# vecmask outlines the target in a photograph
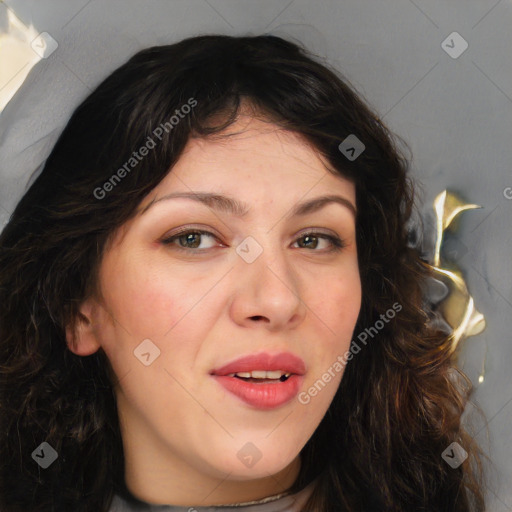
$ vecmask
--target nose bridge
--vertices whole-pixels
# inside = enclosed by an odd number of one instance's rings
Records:
[[[304,308],[300,295],[300,285],[291,265],[287,249],[276,239],[276,235],[272,231],[262,235],[250,236],[243,240],[237,248],[238,257],[239,285],[236,310],[243,313],[244,319],[251,317],[264,317],[273,324],[285,324],[303,316]]]
[[[237,252],[239,256],[243,261],[242,268],[244,268],[260,277],[259,281],[263,278],[266,280],[276,281],[288,289],[290,293],[294,291],[298,294],[298,290],[294,290],[297,285],[295,278],[291,272],[289,258],[287,253],[288,249],[282,246],[279,240],[276,240],[276,235],[272,230],[263,234],[256,235],[257,239],[253,236],[249,236],[241,242],[237,248]]]

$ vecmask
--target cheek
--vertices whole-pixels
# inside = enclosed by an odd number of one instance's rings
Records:
[[[133,337],[138,339],[150,338],[161,339],[191,311],[201,296],[203,283],[193,276],[178,272],[169,267],[165,267],[147,261],[143,264],[137,264],[136,258],[116,261],[115,271],[109,271],[112,265],[106,267],[104,274],[104,294],[115,318]]]
[[[328,325],[335,331],[339,333],[344,332],[348,329],[352,332],[358,317],[361,306],[362,293],[359,273],[356,269],[345,273],[338,277],[332,277],[324,281],[323,286],[318,289],[317,294],[320,301],[320,310],[325,317],[325,321],[329,320]]]
[[[195,272],[177,271],[173,266],[154,263],[137,266],[133,257],[117,265],[109,277],[105,274],[105,297],[115,319],[112,333],[103,332],[104,347],[119,376],[131,371],[134,379],[140,383],[144,381],[147,368],[139,363],[134,354],[144,340],[149,340],[161,351],[151,366],[151,374],[159,373],[168,386],[170,377],[164,370],[168,369],[180,382],[188,382],[198,352],[220,313],[221,303],[215,293],[207,293],[215,283],[210,274],[210,279]],[[141,347],[153,347],[147,343]],[[147,386],[155,385],[148,381]]]
[[[318,289],[315,302],[317,306],[312,308],[316,315],[318,327],[324,334],[319,342],[323,345],[321,360],[323,365],[329,366],[340,355],[349,349],[354,330],[361,307],[361,285],[359,275],[356,269],[337,278],[332,278],[325,281],[323,286]]]
[[[314,362],[309,375],[305,382],[302,393],[298,397],[299,403],[306,406],[308,411],[315,411],[310,418],[317,418],[325,413],[329,406],[343,377],[347,361],[343,359],[350,347],[361,304],[361,285],[357,267],[351,272],[347,272],[337,277],[332,277],[323,281],[316,294],[316,306],[310,307],[314,311],[316,339],[315,344],[309,354],[309,360]]]

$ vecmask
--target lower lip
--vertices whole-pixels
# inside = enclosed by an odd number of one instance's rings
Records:
[[[228,391],[239,398],[247,404],[260,409],[272,409],[283,405],[292,400],[297,394],[303,382],[303,376],[297,375],[292,375],[285,382],[267,383],[259,383],[247,382],[235,377],[221,376],[214,376],[217,381]]]

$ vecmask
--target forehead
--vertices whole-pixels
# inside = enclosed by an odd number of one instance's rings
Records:
[[[248,214],[239,218],[256,220],[262,224],[293,215],[303,209],[303,213],[317,210],[327,195],[336,195],[347,208],[340,210],[352,226],[355,221],[356,201],[355,186],[352,181],[333,171],[326,159],[306,140],[298,134],[287,131],[272,123],[248,116],[242,117],[223,132],[213,137],[190,138],[180,158],[165,177],[140,203],[135,217],[126,223],[119,229],[115,238],[120,242],[135,223],[157,204],[176,205],[175,201],[168,201],[169,196],[192,195],[197,199],[201,196],[219,196],[203,202],[211,207],[214,203],[217,209],[235,214],[248,209]],[[316,207],[310,205],[316,201]]]
[[[236,152],[237,158],[243,158],[247,164],[257,165],[259,161],[267,162],[276,158],[287,161],[293,159],[305,166],[311,166],[313,170],[318,167],[324,167],[325,163],[316,149],[311,146],[306,139],[299,134],[288,131],[269,121],[245,115],[241,115],[239,119],[222,132],[208,137],[192,138],[188,141],[183,157],[192,154],[199,159],[215,156],[222,159],[228,159],[231,153]],[[256,156],[258,160],[251,160]]]
[[[169,174],[157,188],[188,188],[193,191],[205,187],[236,191],[252,195],[265,188],[271,191],[292,196],[292,190],[306,194],[312,188],[326,192],[333,189],[348,194],[348,198],[355,202],[355,188],[350,180],[335,172],[329,162],[302,135],[285,130],[273,123],[250,116],[241,115],[239,119],[223,132],[206,138],[190,138],[182,155]]]

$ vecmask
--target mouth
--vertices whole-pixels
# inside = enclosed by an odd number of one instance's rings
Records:
[[[292,374],[292,373],[279,370],[270,371],[262,370],[254,370],[256,371],[246,372],[231,373],[225,376],[231,377],[235,377],[242,380],[246,382],[260,383],[269,383],[267,382],[276,383],[277,381],[281,382],[285,382]]]
[[[274,355],[266,353],[261,353],[241,357],[217,369],[212,370],[209,374],[220,376],[236,376],[240,378],[250,379],[269,379],[273,380],[280,379],[284,376],[288,377],[292,374],[299,375],[304,375],[305,371],[305,363],[301,358],[289,352],[285,352]]]
[[[218,369],[213,370],[209,373],[223,388],[247,404],[259,409],[271,409],[283,405],[291,400],[298,392],[303,382],[303,376],[306,370],[303,360],[291,353],[281,353],[273,356],[263,353],[240,358]]]

